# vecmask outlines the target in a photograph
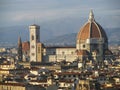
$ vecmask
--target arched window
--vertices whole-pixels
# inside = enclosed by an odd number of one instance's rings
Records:
[[[34,54],[36,53],[32,53],[32,56],[36,55]]]
[[[85,45],[83,45],[83,48],[85,48]]]
[[[62,54],[64,55],[65,53],[63,50]]]
[[[32,34],[31,39],[34,40],[34,36]]]
[[[33,46],[32,44],[32,48],[35,48],[34,44]]]

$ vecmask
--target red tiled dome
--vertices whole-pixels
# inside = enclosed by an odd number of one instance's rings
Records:
[[[89,38],[99,38],[97,39],[101,38],[105,38],[103,39],[107,40],[107,37],[105,32],[101,26],[94,20],[94,16],[92,12],[92,10],[90,13],[88,22],[80,29],[80,31],[77,36],[77,40],[85,40]]]

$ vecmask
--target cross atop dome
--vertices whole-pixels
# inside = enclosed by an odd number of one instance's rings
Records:
[[[91,8],[89,15],[89,19],[87,20],[91,22],[95,20],[94,17],[93,10]]]

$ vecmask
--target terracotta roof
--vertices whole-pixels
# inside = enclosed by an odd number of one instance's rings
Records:
[[[89,34],[90,32],[89,31],[90,23],[88,23],[84,25],[84,28],[83,26],[78,34],[77,39],[81,39],[84,40],[88,38],[89,38]]]
[[[94,21],[95,22],[87,22],[80,30],[80,31],[77,36],[77,39],[81,40],[85,40],[89,38],[103,38],[107,39],[106,33],[105,32],[99,24]]]
[[[99,28],[97,24],[93,22],[91,24],[91,30],[90,35],[91,33],[90,37],[93,38],[100,38],[102,33],[101,34],[101,29],[99,32]]]
[[[22,49],[23,51],[27,51],[30,50],[30,44],[27,40],[27,42],[23,42],[22,45]]]
[[[105,32],[101,26],[94,20],[90,21],[89,19],[88,22],[84,24],[84,25],[80,30],[77,36],[77,40],[85,40],[89,38],[104,38],[105,40],[106,41],[107,41],[107,37]]]

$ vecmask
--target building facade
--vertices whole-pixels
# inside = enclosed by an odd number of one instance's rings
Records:
[[[80,60],[79,61],[84,63],[91,60],[92,62],[103,63],[107,56],[107,60],[112,55],[111,51],[108,48],[108,39],[106,34],[104,30],[100,24],[96,22],[95,18],[94,17],[93,11],[91,9],[88,20],[82,27],[78,33],[77,37],[76,38],[76,47],[57,47],[51,47],[43,46],[45,45],[40,42],[40,36],[39,32],[40,26],[34,24],[30,26],[29,25],[30,37],[30,61],[33,62],[60,62],[66,60],[64,61],[72,62],[76,60]]]
[[[66,61],[71,62],[77,59],[76,50],[76,48],[74,47],[45,47],[44,50],[43,56],[47,63],[48,61],[51,62],[57,62]]]

